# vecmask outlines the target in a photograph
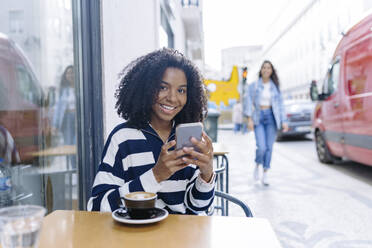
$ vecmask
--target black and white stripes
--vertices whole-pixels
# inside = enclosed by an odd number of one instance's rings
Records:
[[[101,163],[93,185],[92,195],[88,202],[87,210],[94,211],[113,211],[118,208],[120,197],[129,192],[138,191],[143,191],[154,192],[158,194],[156,206],[161,208],[165,208],[172,213],[191,213],[198,214],[203,212],[208,209],[213,200],[214,194],[214,182],[210,183],[204,182],[199,175],[200,171],[196,166],[192,165],[178,171],[165,181],[158,183],[155,178],[152,169],[158,159],[163,142],[149,125],[145,129],[139,130],[128,127],[126,122],[117,126],[111,133],[105,145]],[[174,128],[169,138],[169,140],[174,139]]]

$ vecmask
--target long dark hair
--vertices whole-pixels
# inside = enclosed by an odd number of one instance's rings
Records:
[[[181,111],[175,116],[174,120],[176,125],[180,123],[198,122],[203,121],[205,115],[207,111],[207,100],[201,74],[194,64],[178,51],[173,49],[163,48],[163,49],[152,52],[133,61],[123,69],[119,76],[121,77],[119,87],[116,91],[115,96],[117,100],[116,104],[117,112],[121,117],[127,120],[128,125],[138,129],[145,127],[151,120],[152,107],[155,101],[160,88],[161,80],[166,69],[169,68],[176,68],[182,70],[185,74],[187,81],[187,102]]]
[[[273,82],[279,91],[280,91],[280,85],[279,78],[278,78],[276,70],[271,62],[272,61],[266,60],[264,60],[260,68],[260,70],[258,74],[259,74],[259,78],[262,78],[262,74],[261,72],[263,67],[266,63],[270,65],[272,69],[272,73],[270,77],[270,78]]]
[[[67,88],[71,86],[71,83],[68,79],[67,81],[66,75],[68,70],[70,69],[74,70],[73,65],[70,65],[66,67],[62,75],[61,82],[60,81],[60,86],[61,90],[63,88]]]

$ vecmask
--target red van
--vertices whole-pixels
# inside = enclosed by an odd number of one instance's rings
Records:
[[[22,163],[29,163],[34,160],[30,153],[41,149],[45,144],[45,131],[48,124],[44,107],[46,103],[43,91],[26,57],[20,48],[4,34],[0,33],[0,124],[8,130],[14,139],[17,148],[19,152]]]
[[[372,14],[369,14],[354,26],[343,36],[336,49],[322,88],[322,93],[318,95],[316,85],[312,85],[310,90],[311,98],[318,101],[314,111],[313,125],[315,137],[317,154],[320,161],[324,163],[331,163],[338,159],[345,158],[368,165],[372,166]]]

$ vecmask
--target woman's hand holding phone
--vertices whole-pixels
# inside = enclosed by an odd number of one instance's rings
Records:
[[[157,163],[156,164],[153,168],[153,172],[156,179],[159,183],[167,179],[171,176],[177,171],[189,165],[182,160],[183,155],[184,156],[188,154],[182,149],[169,151],[169,149],[175,146],[177,141],[173,140],[171,141],[166,143],[162,146]]]
[[[202,135],[202,139],[200,141],[193,137],[191,141],[194,146],[198,148],[199,151],[189,147],[184,147],[183,150],[190,156],[185,156],[181,158],[186,164],[194,164],[198,166],[200,170],[202,179],[207,182],[209,182],[213,175],[213,147],[212,142],[208,135],[203,131]]]
[[[194,164],[198,166],[200,170],[202,179],[207,182],[209,182],[213,174],[213,148],[211,139],[207,135],[203,130],[202,137],[200,141],[195,138],[191,138],[191,143],[200,151],[196,151],[193,147],[183,147],[182,149],[169,151],[168,150],[176,145],[176,141],[174,140],[167,143],[163,145],[157,162],[153,169],[152,169],[155,177],[158,182],[164,181],[174,174],[175,172],[184,168],[190,164]]]

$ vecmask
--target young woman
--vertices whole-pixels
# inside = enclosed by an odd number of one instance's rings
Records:
[[[65,68],[65,69],[62,75],[59,92],[60,91],[59,97],[55,107],[52,122],[52,133],[55,135],[61,134],[63,137],[63,145],[76,145],[76,98],[75,93],[74,72],[74,68],[71,64]],[[69,163],[72,168],[76,168],[76,158],[75,154],[68,157]]]
[[[252,130],[254,129],[256,141],[256,159],[255,157],[256,166],[254,170],[254,179],[259,181],[259,172],[260,166],[263,166],[263,170],[262,183],[269,186],[267,173],[270,168],[271,159],[273,144],[276,138],[277,130],[282,128],[284,132],[288,131],[288,126],[279,85],[279,80],[274,67],[270,61],[265,60],[263,63],[259,72],[259,80],[249,85],[245,100],[244,116],[247,116],[248,128]]]
[[[206,97],[200,73],[192,63],[177,51],[164,48],[141,57],[132,62],[123,70],[120,84],[116,93],[117,101],[116,105],[118,114],[127,121],[114,128],[107,140],[92,191],[92,196],[88,203],[88,210],[101,211],[113,211],[118,208],[120,198],[129,192],[140,191],[155,192],[158,196],[156,206],[167,209],[169,213],[196,214],[206,211],[213,201],[214,194],[213,149],[211,140],[204,132],[200,141],[192,137],[191,142],[198,147],[200,153],[191,148],[175,149],[175,127],[181,123],[202,122],[206,111]]]
[[[76,144],[76,129],[75,122],[76,118],[75,114],[76,110],[75,103],[75,94],[74,73],[74,69],[72,65],[68,65],[65,69],[61,79],[60,86],[60,94],[58,99],[53,117],[52,124],[55,129],[54,133],[58,130],[63,134],[64,144],[67,145],[71,145]]]

